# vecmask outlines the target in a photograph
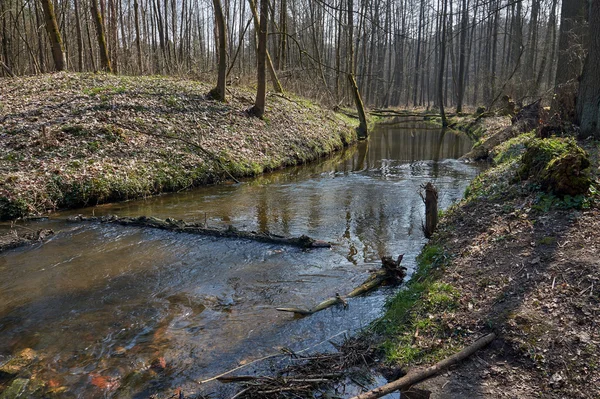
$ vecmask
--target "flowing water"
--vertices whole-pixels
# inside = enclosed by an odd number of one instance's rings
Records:
[[[267,355],[280,353],[281,348],[312,351],[331,350],[330,337],[340,338],[368,324],[382,312],[383,305],[393,290],[388,288],[349,301],[348,308],[334,307],[302,319],[274,310],[280,306],[311,307],[336,293],[346,293],[362,283],[381,256],[405,254],[403,264],[411,270],[425,240],[421,229],[424,207],[418,191],[423,183],[432,180],[439,189],[442,208],[461,197],[469,181],[478,173],[477,167],[455,160],[470,149],[471,143],[464,135],[447,131],[379,126],[368,141],[318,163],[276,172],[236,185],[222,185],[124,203],[106,205],[76,211],[87,215],[116,214],[123,216],[148,215],[206,222],[212,227],[232,226],[242,229],[296,236],[304,234],[335,243],[334,248],[308,250],[241,240],[206,237],[141,228],[93,224],[70,225],[59,220],[72,213],[55,214],[50,221],[30,223],[28,228],[51,228],[60,233],[42,245],[9,251],[0,256],[0,363],[26,347],[35,350],[37,357],[30,369],[36,379],[57,387],[68,387],[63,397],[145,397],[154,392],[170,392],[181,386],[186,395],[215,393],[213,397],[227,397],[228,390],[217,381],[198,385],[200,381]]]

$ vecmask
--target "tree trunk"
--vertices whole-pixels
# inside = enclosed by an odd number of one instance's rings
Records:
[[[266,64],[267,40],[268,18],[268,0],[260,0],[260,22],[258,38],[257,65],[257,94],[254,106],[249,110],[250,114],[259,118],[263,117],[265,111],[266,97]]]
[[[588,54],[586,60],[577,98],[577,119],[581,128],[580,137],[585,138],[593,136],[597,139],[600,138],[600,31],[600,1],[592,1],[590,8]]]
[[[563,0],[561,11],[561,20],[559,40],[559,50],[557,68],[555,80],[555,94],[552,105],[552,113],[558,113],[563,120],[573,121],[575,117],[575,103],[577,92],[577,84],[576,80],[580,74],[582,69],[580,58],[577,53],[577,47],[580,43],[582,39],[583,33],[581,29],[586,2],[585,0]]]
[[[136,36],[135,40],[136,46],[138,70],[140,74],[143,74],[142,49],[141,48],[140,25],[139,20],[139,5],[138,0],[134,0],[134,20]]]
[[[581,39],[581,25],[584,14],[587,1],[583,0],[562,0],[559,41],[559,51],[555,83],[557,87],[571,80],[577,79],[581,71],[581,62],[574,55],[575,47]]]
[[[446,56],[446,40],[447,18],[447,0],[443,0],[443,7],[441,27],[442,31],[440,43],[440,60],[438,80],[437,89],[438,99],[440,111],[442,122],[442,127],[448,127],[448,122],[445,114],[444,105],[444,98],[443,91],[444,79]]]
[[[81,18],[79,10],[79,0],[74,0],[74,6],[76,25],[77,42],[78,60],[78,65],[79,71],[83,71],[84,67],[83,48],[83,38],[81,26]]]
[[[105,36],[104,31],[104,26],[102,16],[98,7],[97,0],[91,0],[91,10],[94,21],[96,28],[98,44],[99,46],[101,69],[107,72],[112,73],[112,69],[111,62],[109,57],[107,45]]]
[[[217,27],[218,35],[219,54],[218,55],[218,75],[217,86],[208,94],[214,99],[223,102],[225,101],[226,87],[227,59],[227,43],[225,21],[220,0],[213,0],[213,3],[215,15],[215,22]]]
[[[456,113],[462,113],[464,95],[465,91],[465,73],[466,65],[465,67],[466,55],[466,46],[468,26],[468,7],[467,0],[463,0],[462,5],[461,30],[459,56],[459,62],[457,96],[457,102]]]
[[[348,73],[349,82],[351,87],[356,108],[358,113],[360,124],[358,130],[358,134],[359,138],[366,138],[368,135],[368,130],[365,111],[364,110],[364,105],[357,85],[353,75]]]
[[[269,52],[265,44],[265,64],[267,69],[268,67],[274,91],[278,93],[283,93],[283,89],[275,71]],[[249,0],[250,7],[252,12],[255,26],[255,30],[260,34],[261,28],[260,29],[261,23],[258,14],[256,10],[256,5],[254,0]],[[257,52],[259,51],[257,48]]]
[[[45,18],[45,23],[50,42],[51,43],[52,53],[56,70],[61,71],[66,70],[67,64],[61,36],[54,11],[54,8],[52,0],[41,0]]]

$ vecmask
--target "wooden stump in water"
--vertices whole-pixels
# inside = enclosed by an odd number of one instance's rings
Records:
[[[433,234],[437,226],[438,220],[438,191],[432,183],[428,182],[422,187],[425,191],[425,196],[421,192],[421,196],[425,204],[426,210],[426,219],[424,229],[424,233],[426,238],[430,238]]]

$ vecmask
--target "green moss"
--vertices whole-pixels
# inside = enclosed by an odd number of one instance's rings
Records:
[[[590,175],[590,163],[588,155],[572,138],[549,138],[531,140],[527,145],[527,149],[522,159],[522,165],[518,172],[518,177],[523,180],[529,178],[533,183],[538,183],[544,191],[555,194],[562,197],[566,195],[575,196],[587,193],[592,182]]]
[[[490,155],[495,164],[500,164],[520,158],[526,150],[528,144],[536,137],[534,131],[529,133],[526,133],[513,138],[495,147],[490,153]]]

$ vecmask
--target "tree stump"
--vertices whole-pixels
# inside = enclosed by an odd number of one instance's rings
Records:
[[[426,212],[425,210],[426,216],[425,226],[423,227],[424,233],[426,238],[430,238],[433,234],[437,226],[438,220],[438,191],[432,183],[428,181],[422,188],[426,191],[424,196],[421,192],[421,196],[425,204]]]

